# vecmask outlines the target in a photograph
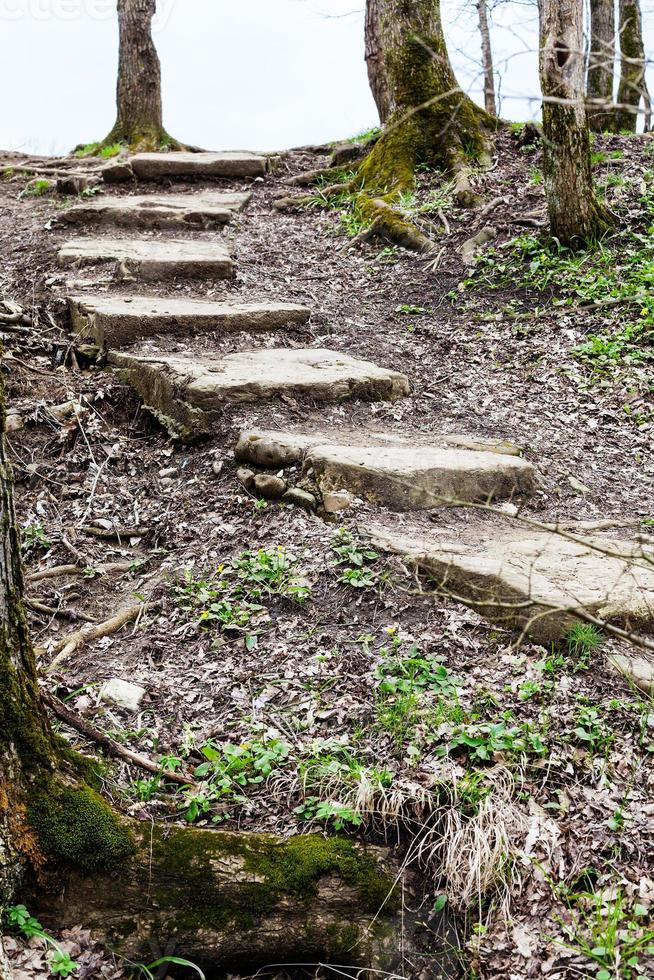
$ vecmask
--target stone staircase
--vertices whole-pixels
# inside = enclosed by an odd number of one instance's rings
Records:
[[[342,351],[292,345],[285,333],[279,346],[239,350],[229,353],[203,345],[201,351],[189,349],[183,340],[199,334],[229,335],[280,331],[308,322],[309,308],[284,301],[245,303],[146,294],[138,283],[216,282],[236,275],[230,250],[215,236],[248,204],[251,192],[202,190],[195,193],[124,194],[81,202],[64,215],[65,223],[102,229],[129,228],[131,237],[81,237],[64,245],[57,256],[60,266],[77,268],[112,263],[115,283],[136,283],[137,292],[70,293],[69,304],[75,337],[95,342],[175,439],[192,440],[216,431],[226,407],[271,404],[280,399],[304,406],[306,427],[288,430],[243,427],[235,448],[241,481],[262,495],[329,513],[360,499],[380,516],[364,528],[377,548],[403,556],[426,572],[439,590],[473,607],[490,620],[542,643],[560,641],[579,618],[650,633],[654,624],[654,561],[651,548],[605,535],[588,537],[522,522],[514,501],[525,501],[538,485],[537,471],[510,442],[449,434],[398,434],[345,425],[331,428],[310,412],[317,405],[355,400],[391,402],[410,394],[408,377]],[[104,181],[200,181],[261,179],[271,166],[267,155],[237,152],[141,154],[106,165]],[[464,520],[436,526],[423,514],[457,504],[487,504],[510,500],[506,516],[468,508]],[[152,239],[152,228],[212,231],[211,239]]]

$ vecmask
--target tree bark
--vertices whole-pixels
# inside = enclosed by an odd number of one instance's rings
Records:
[[[415,168],[421,164],[457,173],[465,168],[466,159],[479,158],[486,150],[485,131],[497,128],[498,124],[474,104],[458,85],[449,59],[442,27],[439,0],[374,0],[376,29],[385,72],[388,97],[388,117],[382,136],[359,169],[359,185],[370,194],[389,196],[413,187]]]
[[[597,133],[613,129],[615,124],[613,104],[613,86],[615,55],[615,21],[614,0],[590,0],[590,49],[586,91],[589,128]]]
[[[124,143],[133,148],[156,150],[170,146],[172,142],[163,125],[160,61],[152,37],[152,20],[156,12],[156,0],[118,0],[117,5],[119,29],[119,58],[117,88],[117,118],[114,127],[103,143],[107,144]]]
[[[411,905],[420,908],[422,895],[416,894],[411,879],[386,849],[317,834],[298,835],[287,840],[270,835],[211,831],[182,827],[164,827],[127,818],[99,796],[101,764],[75,753],[51,731],[38,686],[36,666],[23,609],[20,551],[13,506],[11,474],[6,461],[3,376],[0,372],[0,909],[19,898],[54,931],[73,924],[90,928],[96,937],[135,959],[153,958],[153,945],[211,966],[303,959],[336,961],[391,971],[403,945],[413,949],[418,926],[400,906],[397,881],[412,894]],[[8,971],[0,942],[0,979]]]
[[[583,0],[540,0],[540,70],[543,99],[543,129],[544,179],[551,233],[562,245],[577,246],[600,237],[610,225],[609,214],[596,198],[591,171],[590,141],[584,102],[583,83]]]
[[[488,10],[486,0],[478,0],[477,5],[481,42],[482,60],[484,83],[484,101],[486,112],[491,116],[496,116],[497,112],[494,73],[492,50],[488,17]]]
[[[649,102],[645,77],[645,55],[642,28],[642,18],[639,0],[619,0],[620,75],[617,97],[616,128],[618,132],[636,133],[639,106],[642,98]]]
[[[387,122],[390,112],[390,97],[380,35],[380,11],[382,0],[368,0],[366,5],[365,24],[365,57],[370,87],[376,104],[382,126]]]

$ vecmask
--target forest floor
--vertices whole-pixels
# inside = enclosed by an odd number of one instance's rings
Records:
[[[9,409],[26,422],[9,437],[30,599],[57,613],[30,607],[30,626],[41,655],[43,686],[122,745],[165,764],[192,770],[209,761],[212,779],[189,792],[116,759],[103,788],[118,807],[145,820],[184,821],[289,834],[317,826],[405,846],[426,792],[453,783],[464,815],[485,813],[487,832],[500,824],[512,840],[512,857],[499,871],[496,887],[480,898],[437,876],[424,921],[434,930],[446,904],[468,924],[459,957],[466,977],[652,977],[654,882],[654,710],[651,700],[615,673],[607,658],[621,644],[587,630],[559,649],[512,643],[513,637],[457,602],[433,594],[403,559],[378,555],[358,532],[374,508],[362,502],[327,521],[305,511],[255,499],[236,479],[233,447],[241,427],[374,427],[406,434],[462,433],[518,443],[539,472],[539,488],[524,512],[541,521],[631,520],[645,533],[654,516],[654,140],[606,136],[594,140],[594,171],[620,230],[594,250],[575,256],[538,240],[546,219],[539,150],[508,132],[499,136],[492,168],[472,178],[484,204],[475,211],[458,209],[442,176],[423,172],[407,210],[435,235],[438,262],[379,242],[351,243],[360,228],[347,199],[278,213],[271,202],[289,191],[282,179],[326,163],[326,153],[293,150],[255,190],[250,206],[222,233],[237,258],[237,278],[228,284],[157,286],[158,295],[299,302],[312,309],[310,323],[283,331],[176,338],[178,349],[226,351],[302,344],[347,352],[409,375],[412,394],[399,402],[306,407],[290,401],[226,409],[214,436],[193,446],[174,443],[117,375],[70,356],[66,302],[71,273],[56,267],[56,250],[74,234],[56,220],[71,201],[47,195],[18,197],[26,180],[11,172],[0,184],[1,295],[27,309],[35,329],[3,338]],[[150,604],[134,625],[81,648],[48,673],[53,645],[74,628],[80,613],[99,623],[147,593]],[[80,962],[79,976],[121,976],[123,969],[81,933],[63,938]],[[129,712],[99,696],[103,683],[117,677],[146,689],[138,709]],[[38,943],[12,942],[19,980],[49,972]],[[394,795],[385,817],[362,818],[352,794],[364,781],[375,801]],[[411,520],[455,530],[469,515],[442,508]],[[466,267],[459,247],[485,226],[495,233]],[[34,573],[73,563],[86,570],[82,575],[29,580]],[[47,408],[73,399],[82,411],[60,422]],[[96,745],[62,725],[75,746],[93,755]],[[404,829],[392,813],[411,814]],[[198,187],[175,183],[175,193]]]

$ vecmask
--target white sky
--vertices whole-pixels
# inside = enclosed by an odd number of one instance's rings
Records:
[[[363,55],[363,0],[159,0],[154,37],[162,60],[165,125],[178,139],[213,149],[239,148],[274,149],[350,136],[378,122],[368,85]],[[113,124],[117,46],[115,0],[0,0],[0,148],[54,154],[105,136]],[[515,120],[537,116],[536,7],[511,1],[495,10],[493,33],[496,67],[503,72],[501,115]],[[479,99],[479,40],[475,7],[462,0],[442,4],[451,55],[461,84]]]

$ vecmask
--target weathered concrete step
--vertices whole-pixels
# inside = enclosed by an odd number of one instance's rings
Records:
[[[234,212],[242,210],[251,198],[251,193],[231,194],[205,192],[196,194],[160,195],[142,195],[98,198],[80,203],[62,213],[61,221],[71,224],[98,223],[132,227],[169,227],[190,226],[204,228],[220,226],[229,222]]]
[[[84,238],[66,243],[58,253],[58,263],[62,266],[83,266],[106,262],[118,262],[117,279],[138,278],[146,280],[156,280],[176,278],[228,278],[234,276],[234,264],[225,246],[218,243],[199,241],[122,239],[102,238],[98,239]]]
[[[107,362],[123,369],[126,378],[150,410],[157,415],[174,436],[186,440],[211,432],[213,416],[228,404],[271,400],[283,396],[322,402],[335,402],[348,399],[379,400],[396,400],[409,392],[408,379],[399,373],[381,368],[370,362],[326,349],[287,349],[283,348],[240,352],[225,356],[206,354],[160,354],[148,356],[121,352],[111,352]]]
[[[379,503],[398,511],[404,511],[438,507],[453,500],[484,501],[532,492],[535,484],[535,471],[531,464],[513,454],[504,454],[496,449],[497,441],[489,441],[487,450],[451,448],[466,437],[436,438],[427,443],[400,437],[392,433],[288,433],[276,431],[246,430],[241,433],[235,452],[238,461],[276,470],[300,465],[302,479],[311,481],[323,496],[334,491],[346,490],[373,503]]]
[[[554,531],[540,531],[479,523],[459,531],[403,533],[380,526],[367,528],[376,547],[407,557],[432,576],[439,591],[463,600],[491,621],[516,631],[523,631],[535,641],[545,644],[563,639],[579,619],[576,613],[585,612],[604,622],[631,629],[650,631],[654,625],[654,553],[643,559],[642,545],[610,539],[607,535],[572,539]]]
[[[160,333],[189,334],[215,330],[223,332],[272,330],[292,324],[303,324],[309,319],[310,309],[302,305],[287,303],[253,303],[231,304],[185,299],[107,295],[92,297],[75,296],[68,298],[72,327],[79,338],[92,338],[99,346],[114,348],[124,346],[138,339]]]
[[[251,178],[264,175],[267,169],[267,159],[265,155],[241,151],[228,151],[224,152],[203,152],[199,153],[183,152],[139,153],[129,158],[110,162],[103,170],[104,180],[108,182],[121,181],[135,177],[142,180],[154,179],[195,177],[202,178]]]

